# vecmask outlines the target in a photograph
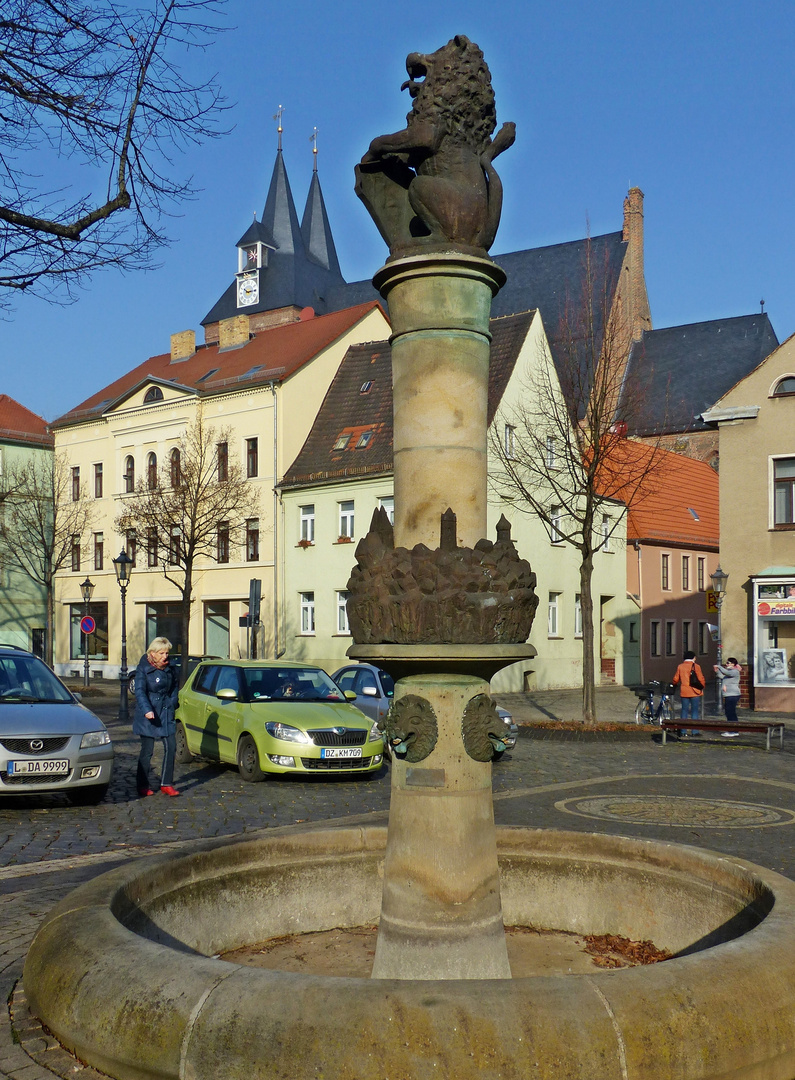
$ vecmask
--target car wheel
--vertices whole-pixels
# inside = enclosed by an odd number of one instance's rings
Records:
[[[75,788],[68,792],[68,796],[71,803],[76,806],[81,806],[98,805],[103,799],[107,793],[110,784],[104,784]]]
[[[175,740],[176,744],[175,759],[178,764],[189,764],[195,759],[188,746],[187,740],[184,728],[182,723],[178,721],[176,725]]]
[[[128,676],[127,684],[128,694],[134,698],[135,692],[135,669]]]
[[[243,735],[239,741],[237,751],[237,763],[239,772],[243,780],[250,783],[262,781],[265,775],[260,766],[259,753],[254,739],[249,735]]]

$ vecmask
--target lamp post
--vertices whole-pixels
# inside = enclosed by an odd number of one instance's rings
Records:
[[[128,680],[126,640],[126,592],[129,582],[133,566],[133,561],[123,549],[117,558],[112,560],[121,593],[121,656],[120,681],[120,702],[119,721],[126,724],[129,719],[127,678]]]
[[[722,636],[721,609],[726,590],[726,586],[729,575],[718,566],[710,576],[717,609],[717,663],[722,665]],[[719,707],[721,702],[722,680],[718,679],[717,697]]]
[[[84,617],[87,618],[89,614],[89,604],[92,597],[95,586],[87,576],[83,583],[80,586],[81,593],[84,603]],[[83,634],[84,654],[84,688],[89,687],[89,658],[88,654],[89,640],[90,635],[84,630]]]

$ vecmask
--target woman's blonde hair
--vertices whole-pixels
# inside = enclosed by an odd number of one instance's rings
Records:
[[[173,647],[171,642],[167,638],[160,636],[152,640],[147,649],[147,655],[159,652],[166,651],[170,652]]]

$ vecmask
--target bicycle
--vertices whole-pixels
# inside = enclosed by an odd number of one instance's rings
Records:
[[[635,724],[647,723],[656,724],[673,719],[673,712],[671,702],[671,698],[674,692],[674,686],[670,683],[663,684],[658,681],[653,681],[645,685],[633,688],[639,699],[635,712]],[[658,691],[660,695],[659,702],[655,705],[655,695]]]

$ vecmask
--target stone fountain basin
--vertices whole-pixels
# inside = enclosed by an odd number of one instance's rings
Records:
[[[309,1080],[514,1080],[539,1077],[621,1080],[687,1078],[790,1080],[795,1076],[795,882],[751,863],[690,847],[613,836],[513,828],[497,829],[504,922],[647,940],[678,955],[653,966],[510,980],[404,981],[322,977],[228,964],[213,955],[272,937],[373,923],[379,916],[386,829],[381,827],[301,828],[269,830],[123,866],[75,890],[53,910],[35,937],[25,964],[24,985],[31,1011],[78,1057],[119,1080]]]

